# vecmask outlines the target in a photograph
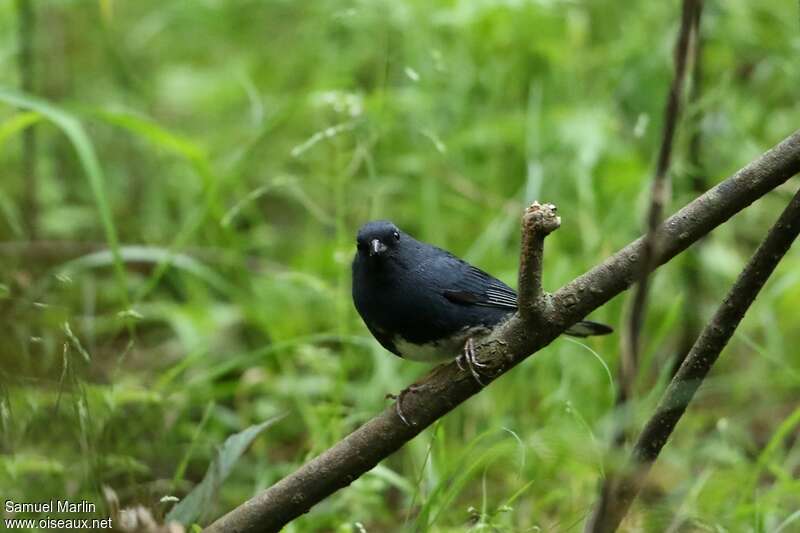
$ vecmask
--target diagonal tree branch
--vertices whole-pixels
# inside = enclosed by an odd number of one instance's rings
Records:
[[[800,192],[799,190],[749,261],[711,320],[705,327],[666,390],[654,414],[646,424],[634,447],[627,467],[619,478],[609,480],[611,488],[605,501],[601,499],[585,530],[597,533],[611,533],[616,531],[642,486],[651,467],[700,386],[763,286],[800,232]]]
[[[345,487],[397,450],[427,427],[479,391],[480,387],[470,375],[450,364],[436,368],[418,382],[416,392],[404,398],[403,411],[415,424],[410,426],[401,422],[393,405],[389,407],[329,449],[268,489],[260,493],[216,521],[207,528],[207,532],[275,532],[339,489]],[[525,320],[516,314],[476,347],[479,357],[491,367],[489,375],[499,376],[551,342],[567,328],[630,286],[639,272],[643,244],[640,238],[548,297],[541,319]],[[663,264],[735,214],[800,171],[800,129],[778,145],[686,206],[663,223],[660,228],[662,238],[656,252],[654,264]]]

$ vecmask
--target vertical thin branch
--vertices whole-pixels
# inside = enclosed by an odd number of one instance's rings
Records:
[[[706,179],[702,159],[702,124],[703,114],[698,108],[702,93],[703,79],[703,42],[700,26],[703,6],[702,1],[696,11],[692,27],[692,66],[691,87],[688,99],[688,107],[694,109],[688,152],[688,161],[690,169],[690,183],[692,192],[699,194],[706,190]],[[700,332],[699,303],[702,299],[703,289],[699,261],[699,250],[704,240],[700,240],[696,246],[686,252],[685,263],[686,293],[692,296],[692,302],[687,302],[684,311],[681,337],[671,374],[675,374],[684,360]]]
[[[625,407],[632,396],[639,365],[639,343],[646,310],[649,276],[656,266],[655,259],[659,254],[660,235],[658,229],[661,222],[670,184],[668,175],[674,138],[680,112],[680,105],[693,30],[699,22],[700,0],[683,0],[680,26],[674,50],[674,73],[664,111],[664,122],[660,147],[654,176],[651,186],[651,195],[647,221],[647,230],[642,242],[642,256],[627,327],[622,336],[621,352],[616,403],[621,419],[617,424],[612,437],[612,447],[621,448],[627,440],[629,422]],[[601,518],[609,514],[614,505],[617,477],[614,471],[609,468],[607,477],[601,484],[595,515]],[[603,531],[594,529],[591,521],[587,526],[587,531]]]
[[[635,444],[628,465],[623,474],[613,484],[607,500],[596,507],[595,512],[587,525],[587,530],[596,533],[609,533],[616,530],[639,492],[651,467],[696,393],[761,289],[800,232],[800,189],[792,199],[745,267],[690,351],[686,359],[666,390],[654,414],[646,424]]]
[[[700,31],[703,8],[703,2],[700,0],[694,13],[691,30],[691,47],[692,53],[691,61],[692,65],[691,86],[688,99],[690,107],[698,105],[702,95],[704,70],[703,59],[703,48],[704,44],[703,37]],[[691,179],[692,191],[699,194],[705,191],[706,187],[705,171],[702,164],[702,113],[696,112],[693,117],[693,126],[689,142],[688,159],[691,166]]]
[[[653,269],[659,237],[657,229],[663,217],[663,210],[668,198],[669,182],[668,176],[675,133],[680,111],[680,102],[684,81],[692,26],[700,0],[683,0],[681,22],[674,55],[675,72],[670,88],[664,112],[664,124],[655,173],[651,188],[651,199],[647,219],[647,232],[644,239],[639,281],[636,287],[626,334],[623,340],[621,367],[621,394],[623,403],[629,397],[638,368],[640,335],[645,316],[650,273]]]
[[[37,196],[36,139],[35,124],[25,130],[22,135],[22,176],[24,187],[22,211],[29,240],[37,237],[38,201]],[[36,24],[33,0],[17,0],[16,5],[18,16],[18,68],[21,87],[24,93],[34,93],[34,48],[33,44]]]

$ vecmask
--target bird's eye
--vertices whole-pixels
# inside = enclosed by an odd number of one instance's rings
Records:
[[[394,231],[393,234],[393,236],[395,240],[399,240],[400,239],[400,235],[398,231]]]
[[[367,246],[366,243],[358,242],[357,243],[357,249],[360,251],[365,251],[367,250]]]

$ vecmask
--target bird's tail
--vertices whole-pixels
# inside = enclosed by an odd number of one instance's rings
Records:
[[[613,332],[613,328],[604,324],[596,322],[584,320],[576,323],[566,330],[565,334],[576,337],[584,337],[604,335],[609,334]]]

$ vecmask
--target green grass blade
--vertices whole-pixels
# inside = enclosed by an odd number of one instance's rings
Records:
[[[133,134],[150,142],[154,145],[185,160],[204,183],[204,202],[198,205],[194,211],[187,216],[185,225],[179,230],[169,247],[170,250],[175,250],[186,244],[210,214],[222,219],[224,212],[217,193],[221,181],[214,171],[206,151],[191,140],[168,130],[149,118],[126,111],[119,111],[91,108],[86,110],[87,113],[111,125],[124,129]],[[171,256],[165,256],[151,275],[149,281],[139,289],[133,297],[133,301],[140,301],[156,286],[164,274],[172,265]]]
[[[177,521],[184,524],[195,522],[212,503],[222,483],[228,476],[236,463],[257,436],[265,429],[282,419],[286,415],[279,415],[259,424],[253,425],[242,431],[228,437],[219,450],[217,456],[212,462],[202,482],[198,485],[180,502],[170,511],[166,517],[168,521]]]
[[[120,256],[124,262],[132,262],[153,264],[158,265],[164,263],[168,263],[178,269],[192,274],[217,290],[228,293],[234,290],[234,287],[214,270],[198,260],[189,255],[175,252],[160,247],[131,245],[119,247]],[[107,249],[87,254],[70,261],[63,266],[62,272],[68,274],[81,270],[104,266],[113,262],[114,258]]]
[[[202,167],[208,167],[208,160],[207,155],[203,149],[189,139],[169,131],[150,119],[127,111],[114,111],[102,109],[92,109],[88,112],[93,116],[113,125],[117,126],[148,140],[161,149],[174,154]]]
[[[22,113],[18,113],[7,120],[0,124],[0,147],[10,138],[20,133],[36,123],[41,121],[42,117],[39,113],[33,112],[24,112]]]
[[[195,449],[198,441],[206,425],[209,420],[214,407],[214,402],[212,401],[207,404],[200,422],[196,427],[193,437],[188,447],[179,464],[173,477],[173,491],[182,480],[183,480],[187,467]]]
[[[114,259],[114,266],[122,294],[124,306],[128,308],[127,279],[120,253],[118,235],[113,219],[110,203],[105,187],[105,179],[93,145],[81,124],[73,115],[53,105],[46,101],[8,88],[0,87],[0,100],[6,104],[38,113],[57,126],[67,136],[75,151],[88,180],[102,223],[106,239]]]

